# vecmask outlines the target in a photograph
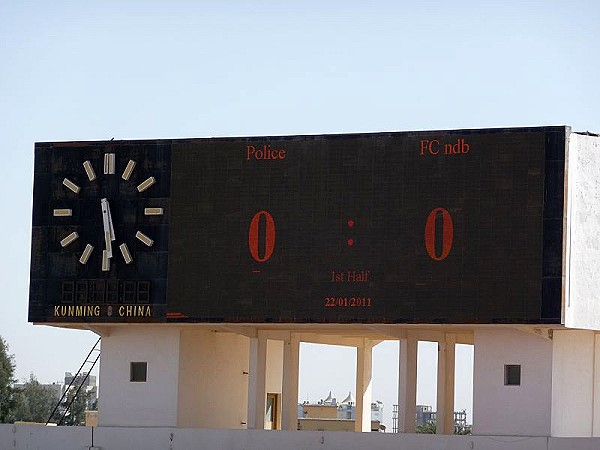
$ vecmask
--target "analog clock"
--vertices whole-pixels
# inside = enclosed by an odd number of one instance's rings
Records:
[[[86,266],[92,257],[99,258],[102,272],[110,272],[112,262],[117,254],[125,265],[134,263],[134,258],[132,242],[134,238],[149,248],[153,248],[155,240],[141,229],[136,229],[134,235],[127,235],[125,230],[129,227],[123,227],[123,235],[116,235],[111,206],[116,204],[123,210],[133,202],[122,202],[121,197],[128,197],[127,192],[141,194],[151,189],[157,182],[156,176],[147,176],[139,183],[135,180],[141,178],[134,175],[138,162],[132,158],[122,162],[122,171],[117,172],[117,158],[115,153],[103,153],[100,161],[87,159],[81,163],[81,171],[86,175],[77,177],[80,181],[76,182],[68,177],[63,178],[62,185],[70,197],[76,198],[89,187],[90,195],[84,196],[84,204],[85,212],[95,219],[90,222],[91,226],[89,230],[82,230],[83,236],[76,229],[63,236],[59,235],[61,247],[66,249],[71,247],[79,249],[83,246],[72,245],[82,237],[85,241],[77,262]],[[144,216],[157,217],[159,222],[165,212],[164,208],[152,203],[152,199],[140,197]],[[59,218],[72,217],[74,209],[66,207],[53,208],[53,217]],[[125,211],[120,211],[122,221],[131,216]],[[130,225],[142,224],[144,220],[137,220]],[[96,203],[96,214],[92,211],[94,204],[94,196]],[[120,187],[119,183],[128,183],[130,186]],[[104,183],[99,177],[105,177]]]
[[[34,224],[45,224],[42,242],[46,249],[42,256],[45,260],[39,266],[45,268],[45,295],[52,304],[104,304],[108,305],[165,303],[169,220],[170,182],[170,147],[166,145],[143,145],[125,142],[95,142],[91,143],[54,143],[48,148],[41,145],[36,150],[36,196],[44,200],[34,205]],[[111,307],[107,314],[118,309]]]

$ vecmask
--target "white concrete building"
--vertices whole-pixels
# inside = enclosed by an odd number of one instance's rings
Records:
[[[100,426],[151,426],[203,428],[263,428],[265,419],[263,411],[269,394],[275,397],[274,413],[282,429],[294,429],[297,415],[298,350],[300,341],[359,345],[357,386],[363,393],[356,398],[357,424],[370,424],[372,401],[370,391],[371,351],[377,338],[329,336],[325,334],[260,330],[257,337],[250,337],[214,327],[204,330],[166,330],[162,327],[128,326],[114,328],[103,339],[100,394],[99,422]],[[581,421],[581,417],[592,417],[599,404],[594,393],[600,371],[593,366],[599,339],[594,331],[521,327],[490,326],[471,329],[423,327],[404,330],[406,338],[400,338],[400,406],[399,430],[414,433],[416,398],[416,348],[418,340],[437,340],[440,344],[438,375],[438,431],[443,424],[444,411],[453,420],[453,395],[453,359],[455,342],[472,343],[474,347],[473,433],[478,435],[591,436],[597,432],[598,423]],[[132,362],[146,362],[147,377],[145,382],[130,382],[130,366]],[[506,385],[505,376],[506,366],[520,366],[520,385]]]
[[[600,238],[600,137],[569,133],[565,168],[562,249],[562,278],[558,281],[562,290],[561,323],[464,323],[358,323],[354,324],[318,323],[94,323],[63,325],[91,329],[102,337],[99,399],[99,426],[104,427],[155,427],[257,429],[272,428],[295,431],[297,425],[299,352],[301,342],[351,346],[357,349],[355,431],[370,431],[371,415],[372,348],[383,340],[399,341],[398,394],[400,433],[415,432],[417,341],[429,341],[438,343],[437,393],[437,433],[450,435],[454,428],[455,344],[474,345],[473,435],[547,436],[600,437]],[[501,283],[495,289],[506,289]]]

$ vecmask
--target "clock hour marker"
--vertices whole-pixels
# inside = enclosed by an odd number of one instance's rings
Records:
[[[129,160],[129,161],[122,175],[122,179],[125,180],[129,180],[130,177],[136,165],[136,162],[133,160]]]
[[[164,211],[163,208],[155,207],[151,207],[149,208],[144,208],[144,215],[150,216],[151,215],[163,215]]]
[[[88,177],[89,181],[92,181],[96,179],[96,176],[90,161],[88,160],[86,160],[83,164],[85,171]]]
[[[102,271],[106,271],[105,272],[110,270],[110,261],[107,250],[103,250],[102,257]]]
[[[86,244],[86,246],[79,260],[80,263],[85,265],[87,262],[94,248],[92,245],[88,244]]]
[[[118,246],[122,254],[124,260],[126,264],[130,264],[132,262],[132,258],[127,246],[126,243],[124,243]]]
[[[53,211],[53,215],[56,217],[61,217],[72,216],[72,210],[70,209],[54,209]]]
[[[73,242],[78,238],[78,233],[76,232],[72,232],[60,241],[60,243],[63,248],[67,246]]]
[[[104,156],[104,174],[114,174],[115,172],[115,154],[113,153],[105,153]]]
[[[64,177],[63,184],[64,185],[76,194],[79,193],[80,189],[80,187],[78,186],[70,180]]]
[[[154,241],[149,237],[140,231],[137,231],[135,237],[147,246],[150,247],[152,246]]]
[[[142,192],[149,188],[151,186],[156,182],[156,179],[153,177],[149,177],[143,182],[141,184],[137,186],[137,190],[140,192]]]

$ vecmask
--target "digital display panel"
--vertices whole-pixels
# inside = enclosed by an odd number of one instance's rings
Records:
[[[147,311],[122,296],[99,302],[98,316],[55,315],[57,298],[48,301],[30,321],[131,321],[277,323],[561,323],[562,230],[566,127],[536,128],[469,130],[305,136],[255,137],[137,141],[151,152],[153,144],[169,151],[170,183],[165,205],[162,249],[167,253],[166,294],[153,297],[155,283],[161,286],[162,271],[146,271],[146,276],[137,276],[143,299],[150,298]],[[118,272],[99,274],[120,284]],[[117,166],[122,167],[127,163],[116,148]],[[114,257],[116,270],[125,265],[125,258]],[[89,144],[101,149],[107,143]],[[144,253],[132,254],[136,262]]]

